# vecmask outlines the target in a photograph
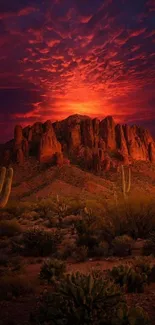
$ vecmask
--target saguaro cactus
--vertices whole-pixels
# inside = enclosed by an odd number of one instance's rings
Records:
[[[0,208],[4,208],[7,203],[10,195],[12,183],[13,175],[13,169],[11,168],[10,167],[7,171],[5,167],[2,167],[0,174]]]
[[[121,167],[122,177],[122,189],[124,198],[126,199],[127,194],[130,192],[131,186],[131,170],[129,166],[128,173],[128,185],[125,178],[125,172],[123,164]]]

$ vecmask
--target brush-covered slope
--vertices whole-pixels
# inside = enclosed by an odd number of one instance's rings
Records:
[[[55,166],[47,168],[41,168],[39,164],[34,164],[34,162],[27,162],[27,166],[21,167],[14,165],[14,178],[10,201],[24,200],[28,201],[43,198],[47,198],[54,195],[54,196],[59,195],[62,197],[73,197],[77,199],[84,199],[101,201],[106,200],[114,200],[115,193],[119,201],[122,197],[122,182],[121,171],[114,171],[104,172],[104,175],[101,177],[82,170],[78,167],[73,165],[67,166],[66,165],[61,167]],[[130,194],[136,197],[140,195],[147,195],[155,197],[155,166],[149,162],[136,162],[131,167],[131,189]]]

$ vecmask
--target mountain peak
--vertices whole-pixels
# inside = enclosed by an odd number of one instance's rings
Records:
[[[86,115],[74,114],[61,121],[53,123],[50,121],[46,121],[45,123],[37,122],[30,126],[23,129],[21,126],[15,126],[14,139],[10,142],[9,147],[4,145],[2,150],[3,164],[9,164],[13,162],[22,164],[32,156],[36,158],[41,163],[46,163],[62,165],[62,164],[71,162],[87,169],[99,172],[106,169],[115,168],[121,164],[127,164],[135,160],[141,160],[155,162],[155,144],[149,132],[143,128],[126,125],[115,124],[114,120],[112,116],[107,116],[101,121],[95,117],[93,119]]]

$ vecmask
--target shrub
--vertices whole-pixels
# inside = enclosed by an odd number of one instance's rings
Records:
[[[82,325],[87,324],[91,324],[95,325],[100,324],[113,324],[108,321],[111,317],[111,308],[113,308],[113,318],[118,320],[117,312],[123,299],[119,290],[114,286],[109,284],[102,280],[99,281],[95,279],[90,275],[85,275],[77,273],[76,274],[68,275],[58,284],[56,290],[44,296],[44,300],[40,308],[39,320],[42,325],[43,323],[58,324],[75,325],[80,324]]]
[[[145,285],[149,283],[149,277],[147,273],[148,272],[142,272],[142,271],[137,265],[137,267],[124,265],[120,265],[118,266],[113,268],[110,272],[110,274],[115,282],[115,283],[120,285],[120,287],[122,287],[124,291],[129,293],[134,292],[142,293],[144,290]]]
[[[153,282],[154,284],[155,280],[155,267],[154,265],[151,269],[150,275],[149,278],[150,282]]]
[[[126,256],[131,255],[132,245],[133,247],[133,242],[132,238],[126,235],[121,235],[123,236],[119,236],[115,237],[115,238],[112,242],[112,246],[113,254],[117,256]]]
[[[81,247],[76,247],[76,248],[72,254],[72,257],[76,259],[77,262],[82,262],[86,261],[86,260],[88,256],[88,247],[84,246],[79,246]]]
[[[144,273],[149,277],[151,273],[152,267],[151,263],[151,259],[143,257],[137,257],[133,264],[133,265],[136,269],[140,270],[141,273]]]
[[[49,217],[48,220],[45,220],[44,225],[48,228],[53,228],[58,226],[59,225],[59,221],[58,217],[54,217],[56,216],[52,217]]]
[[[1,255],[0,256],[0,266],[7,267],[9,263],[8,255],[3,255],[5,254]]]
[[[13,272],[17,272],[22,270],[24,265],[24,264],[21,257],[20,256],[16,256],[11,259],[9,265],[10,263],[11,271]]]
[[[64,217],[71,214],[78,214],[80,210],[83,205],[82,203],[74,198],[69,198],[65,197],[61,198],[58,196],[54,197],[50,197],[49,199],[42,199],[38,204],[36,211],[39,211],[40,215],[45,218],[46,217],[50,217],[55,216],[64,218],[62,217]]]
[[[115,236],[119,236],[124,234],[128,234],[130,236],[135,239],[140,238],[144,238],[144,239],[148,238],[151,231],[155,230],[155,206],[154,202],[145,198],[138,198],[134,199],[133,197],[129,198],[127,202],[120,202],[117,207],[117,210],[115,206],[108,208],[107,213],[107,218],[109,221],[113,226],[115,234]]]
[[[143,310],[144,309],[138,306],[136,307],[134,307],[129,310],[128,315],[128,324],[130,325],[134,325],[132,324],[137,325],[151,325],[150,320],[147,313]]]
[[[143,249],[143,255],[151,255],[155,256],[155,231],[153,231],[152,233],[151,231],[149,238],[145,243]]]
[[[77,240],[77,245],[79,246],[79,250],[81,246],[86,246],[88,249],[91,256],[91,254],[95,246],[98,246],[98,240],[97,236],[93,235],[87,233],[87,234],[80,235],[78,239]]]
[[[82,216],[80,215],[69,215],[64,218],[63,219],[63,225],[68,226],[73,225],[77,222],[81,220],[82,220]]]
[[[142,310],[137,308],[133,309],[128,309],[126,302],[119,288],[108,280],[106,280],[102,277],[91,274],[84,275],[77,272],[76,274],[67,275],[58,283],[53,291],[45,293],[41,301],[37,315],[33,315],[33,322],[36,324],[65,325],[80,325],[130,325],[134,324],[138,325],[137,320],[141,321],[140,324],[149,325],[149,322],[146,315]]]
[[[66,264],[63,262],[59,260],[55,259],[46,259],[48,260],[44,261],[43,265],[41,266],[40,275],[39,275],[41,280],[47,280],[48,283],[50,283],[56,280],[56,279],[60,279],[64,274],[66,270]]]
[[[101,241],[98,246],[95,246],[94,249],[94,256],[101,257],[107,257],[111,254],[110,249],[110,244],[109,246],[108,242],[104,241]]]
[[[34,228],[26,231],[23,235],[23,242],[24,248],[23,252],[27,255],[32,256],[46,256],[50,255],[55,252],[56,248],[57,245],[60,239],[60,233],[56,232],[51,232],[43,230],[39,228]]]
[[[18,297],[22,295],[24,296],[33,292],[34,292],[34,284],[31,283],[26,277],[18,275],[15,276],[5,275],[0,278],[0,299],[3,300],[14,297]]]
[[[76,245],[75,239],[71,238],[67,238],[63,240],[57,251],[57,257],[63,259],[65,259],[72,256],[73,252],[75,251],[77,246]]]
[[[0,221],[0,237],[5,237],[3,236],[10,237],[15,236],[15,235],[20,233],[21,232],[21,228],[19,224],[16,219],[12,220],[4,220]]]

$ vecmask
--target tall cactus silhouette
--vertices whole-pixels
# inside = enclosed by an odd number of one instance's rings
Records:
[[[10,195],[12,183],[13,175],[13,169],[11,168],[10,167],[7,171],[5,167],[2,167],[0,174],[0,208],[4,208],[7,203]]]
[[[131,170],[129,166],[128,173],[128,185],[125,178],[125,172],[123,164],[121,167],[122,177],[122,188],[124,199],[126,199],[127,195],[130,191],[131,187]]]

